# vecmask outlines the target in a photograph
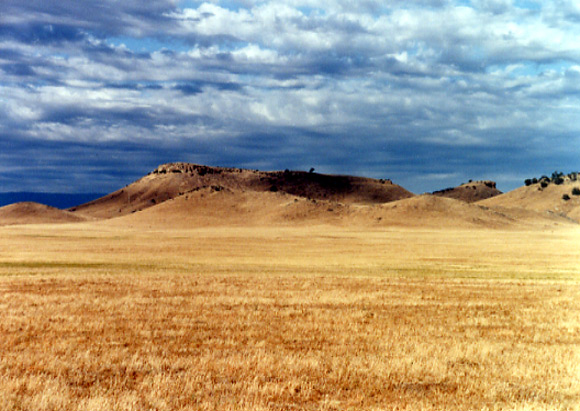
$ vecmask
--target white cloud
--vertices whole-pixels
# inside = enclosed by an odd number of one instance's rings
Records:
[[[236,50],[232,52],[232,56],[241,63],[276,64],[284,64],[288,62],[288,58],[285,57],[281,58],[276,50],[261,48],[259,45],[251,44],[247,46]]]

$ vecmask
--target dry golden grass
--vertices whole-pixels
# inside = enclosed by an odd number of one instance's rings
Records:
[[[371,232],[327,227],[297,228],[207,228],[195,230],[129,231],[99,224],[5,227],[0,230],[0,410],[12,410],[452,410],[579,410],[580,398],[580,231],[540,232],[392,229]]]

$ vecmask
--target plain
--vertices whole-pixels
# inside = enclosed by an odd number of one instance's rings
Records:
[[[362,229],[329,226],[273,227],[209,227],[193,229],[148,229],[92,223],[0,227],[0,409],[9,410],[391,410],[580,410],[580,229],[562,227],[554,231],[522,230],[386,228]]]

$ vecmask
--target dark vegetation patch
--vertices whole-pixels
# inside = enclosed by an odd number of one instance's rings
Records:
[[[529,178],[524,180],[524,185],[529,186],[539,183],[542,188],[546,188],[550,184],[561,185],[568,182],[574,182],[578,181],[580,172],[572,172],[565,174],[559,171],[555,171],[549,176],[544,175],[539,178]]]

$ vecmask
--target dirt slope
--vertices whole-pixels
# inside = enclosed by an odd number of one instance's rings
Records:
[[[500,195],[503,193],[496,188],[496,183],[488,180],[486,181],[478,181],[465,183],[457,187],[440,190],[433,193],[433,195],[443,197],[456,199],[470,203],[475,202]]]
[[[86,221],[87,218],[77,215],[68,211],[61,210],[56,208],[41,204],[32,202],[21,202],[9,205],[0,208],[0,225],[35,224],[68,223]]]
[[[264,172],[253,170],[213,167],[184,163],[169,163],[161,166],[148,175],[122,189],[89,203],[69,209],[73,212],[99,218],[111,218],[125,215],[151,207],[186,193],[192,193],[201,189],[213,187],[217,191],[223,189],[236,191],[277,192],[290,194],[300,197],[317,200],[339,201],[346,204],[380,204],[414,196],[415,195],[388,180],[381,180],[359,177],[327,175],[297,171],[284,171]]]
[[[523,213],[518,210],[497,210],[489,207],[450,198],[446,198],[427,194],[382,205],[370,210],[371,212],[379,215],[374,217],[383,225],[423,227],[470,228],[520,228],[529,229],[550,227],[556,225],[569,225],[570,221],[559,216],[551,215],[540,215],[532,211]]]
[[[142,211],[109,220],[105,224],[124,225],[146,228],[190,228],[208,226],[295,225],[330,225],[350,227],[379,227],[468,228],[530,228],[569,224],[569,221],[557,216],[542,216],[532,211],[527,211],[531,215],[513,213],[508,210],[500,211],[458,200],[425,195],[378,205],[350,204],[324,200],[308,199],[281,192],[240,191],[207,187],[183,195]]]
[[[147,209],[107,221],[106,224],[127,224],[139,227],[185,228],[192,227],[221,225],[226,226],[266,224],[279,220],[278,216],[288,207],[293,207],[294,203],[305,203],[311,201],[280,192],[267,192],[232,190],[215,186],[213,187],[206,187],[190,192]],[[313,214],[308,218],[315,218]]]
[[[580,189],[580,182],[573,182],[568,180],[559,185],[552,183],[546,187],[542,187],[539,183],[525,186],[499,196],[478,202],[477,204],[490,207],[501,207],[505,209],[520,209],[532,211],[546,215],[552,214],[570,218],[580,223],[580,195],[573,195],[572,190],[576,187]],[[570,199],[566,200],[562,199],[564,195],[568,195]]]

